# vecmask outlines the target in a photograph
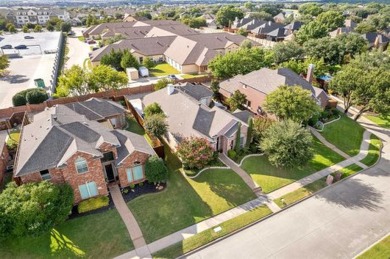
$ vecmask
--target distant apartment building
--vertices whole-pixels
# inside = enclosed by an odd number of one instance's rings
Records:
[[[64,21],[66,21],[70,20],[70,16],[68,12],[66,10],[60,9],[20,9],[16,10],[12,10],[7,14],[7,18],[14,21],[15,25],[22,26],[28,23],[34,24],[38,24],[42,25],[46,24],[46,22],[52,18],[58,18]]]

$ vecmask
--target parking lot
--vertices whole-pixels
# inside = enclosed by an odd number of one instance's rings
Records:
[[[19,45],[26,45],[28,49],[22,49],[18,50],[12,49],[0,49],[6,54],[11,54],[10,61],[10,65],[8,69],[10,73],[6,77],[0,78],[0,108],[6,108],[12,106],[12,98],[16,93],[26,89],[36,87],[33,80],[39,78],[43,79],[46,86],[46,90],[50,92],[51,81],[53,80],[52,76],[56,66],[56,53],[62,39],[60,32],[44,32],[40,33],[21,33],[1,36],[0,47],[6,45],[12,45],[12,47]],[[34,37],[33,39],[25,39],[23,38],[28,35]],[[18,57],[13,57],[16,53]]]

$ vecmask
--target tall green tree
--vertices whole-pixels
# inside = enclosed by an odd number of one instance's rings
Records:
[[[168,130],[168,125],[166,121],[166,118],[164,114],[154,114],[145,118],[144,123],[144,127],[146,131],[147,132],[153,136],[157,138],[163,136]]]
[[[290,60],[302,60],[304,57],[304,50],[300,45],[293,41],[289,41],[285,42],[281,42],[276,44],[273,49],[274,53],[274,59],[275,63],[279,64]]]
[[[3,75],[4,71],[8,68],[10,63],[7,55],[0,55],[0,78]]]
[[[342,12],[331,10],[330,11],[324,12],[318,15],[318,16],[316,19],[318,22],[326,27],[328,32],[332,31],[339,27],[343,27],[344,25],[344,21],[345,19],[342,13]]]
[[[311,39],[316,39],[321,38],[327,36],[328,31],[327,30],[326,26],[322,24],[316,20],[313,20],[307,24],[303,25],[300,29],[296,34],[295,36],[295,40],[300,44],[302,44]]]
[[[221,7],[216,14],[216,20],[220,25],[225,27],[229,27],[231,24],[236,18],[241,19],[242,19],[244,15],[242,11],[239,9],[231,5],[225,5]]]
[[[122,86],[126,86],[128,79],[127,75],[123,72],[119,72],[109,66],[104,65],[100,65],[93,68],[88,77],[88,82],[89,88],[94,90],[95,92],[111,90],[112,89],[117,89]]]
[[[323,10],[319,4],[315,3],[306,3],[299,6],[299,13],[305,15],[318,16],[321,12],[322,14]]]
[[[233,94],[227,101],[229,105],[231,111],[234,111],[238,109],[243,109],[243,107],[245,104],[247,100],[246,99],[246,95],[242,93],[238,90],[236,90]]]
[[[122,69],[122,70],[126,70],[126,68],[133,67],[137,69],[139,68],[139,64],[136,58],[127,50],[125,50],[121,58],[120,65]]]
[[[7,238],[11,238],[20,237],[28,235],[38,235],[50,229],[66,220],[73,204],[73,189],[68,185],[55,185],[47,181],[43,181],[38,183],[30,183],[24,184],[18,187],[13,183],[8,184],[6,189],[0,195],[0,237]]]
[[[158,103],[154,102],[146,106],[143,111],[144,111],[145,118],[146,118],[152,115],[157,114],[164,114],[164,113],[161,107]]]
[[[74,65],[69,69],[65,70],[59,78],[57,88],[57,93],[59,97],[65,97],[71,95],[77,95],[75,96],[84,95],[90,93],[91,89],[90,90],[87,84],[87,75],[88,73],[79,66]]]
[[[309,131],[301,127],[300,124],[290,120],[286,120],[274,124],[269,127],[264,134],[264,138],[260,143],[260,148],[268,157],[269,162],[276,167],[293,168],[299,166],[305,165],[313,156],[312,144],[313,140]]]
[[[154,156],[149,157],[146,163],[145,164],[145,175],[148,181],[151,182],[157,183],[161,182],[165,182],[168,178],[168,170],[164,163],[164,161],[156,155],[152,155]]]
[[[123,71],[123,69],[121,65],[122,58],[124,54],[123,51],[120,50],[116,51],[114,49],[110,49],[112,50],[108,53],[107,53],[101,57],[100,64],[103,65],[111,66],[112,67],[118,71]]]
[[[289,119],[299,123],[309,120],[313,115],[319,111],[319,107],[314,100],[310,91],[304,89],[300,86],[281,86],[276,90],[269,94],[266,98],[265,108],[269,113],[273,114],[281,120],[285,120]]]

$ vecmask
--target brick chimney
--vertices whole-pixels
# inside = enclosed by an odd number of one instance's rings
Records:
[[[314,68],[315,68],[314,64],[310,64],[308,68],[306,80],[311,84],[313,80],[314,75],[313,71],[314,73]]]

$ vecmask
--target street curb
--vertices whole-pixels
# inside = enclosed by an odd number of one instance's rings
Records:
[[[227,234],[224,236],[214,240],[204,245],[193,250],[178,257],[176,258],[183,258],[186,256],[193,254],[206,248],[233,235],[245,230],[260,222],[276,215],[304,201],[326,190],[330,187],[335,185],[336,184],[341,183],[348,179],[357,175],[373,167],[378,164],[382,157],[382,154],[383,142],[381,139],[381,146],[378,160],[371,166],[361,170],[343,179],[342,179],[335,183],[325,187],[316,192],[311,195],[304,198],[281,209],[280,211],[276,212],[274,212],[264,217],[245,226],[239,229]]]
[[[360,253],[353,257],[353,259],[355,259],[366,252],[379,243],[386,238],[390,236],[390,232],[384,235],[384,236],[374,243],[362,251]]]

